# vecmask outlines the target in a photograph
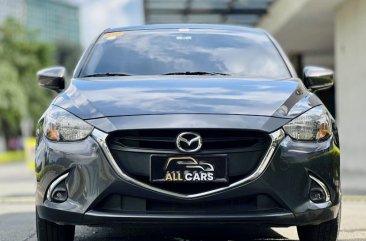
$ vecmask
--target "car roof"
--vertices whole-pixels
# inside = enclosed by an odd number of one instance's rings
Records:
[[[265,32],[265,31],[259,28],[246,27],[242,26],[226,25],[204,24],[148,24],[146,25],[131,26],[125,27],[121,27],[109,28],[104,31],[105,32],[127,31],[146,30],[170,29],[198,29],[217,30],[221,30],[238,31],[242,32],[261,33]]]

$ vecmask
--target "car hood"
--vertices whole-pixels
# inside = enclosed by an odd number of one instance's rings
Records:
[[[63,108],[83,119],[90,119],[115,116],[149,115],[160,114],[223,114],[269,116],[273,116],[285,105],[292,105],[305,95],[305,90],[299,79],[276,80],[258,79],[247,79],[223,77],[189,76],[157,76],[143,77],[130,76],[126,77],[96,78],[88,78],[72,79],[69,87],[55,99],[53,104]],[[292,106],[286,106],[287,110]]]

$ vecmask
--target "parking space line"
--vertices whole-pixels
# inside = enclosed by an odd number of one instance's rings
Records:
[[[35,202],[35,198],[33,197],[0,197],[0,204],[3,203],[8,203],[6,204],[13,203],[33,203]]]

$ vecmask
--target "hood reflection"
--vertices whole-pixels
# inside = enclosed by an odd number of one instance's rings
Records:
[[[84,119],[97,118],[107,116],[156,114],[193,114],[197,113],[208,114],[238,114],[272,116],[277,109],[287,100],[298,87],[298,80],[279,80],[275,81],[265,80],[245,80],[237,78],[191,77],[164,77],[160,76],[140,77],[111,78],[107,80],[102,78],[74,79],[69,89],[55,100],[54,104],[59,105],[80,117]]]

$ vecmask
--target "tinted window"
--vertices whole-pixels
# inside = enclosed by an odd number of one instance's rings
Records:
[[[180,30],[144,30],[106,33],[98,39],[84,68],[81,76],[104,73],[122,73],[134,75],[158,75],[175,72],[214,72],[251,78],[270,78],[281,79],[290,77],[289,72],[282,58],[273,44],[264,33],[254,32],[241,32],[200,29]]]

